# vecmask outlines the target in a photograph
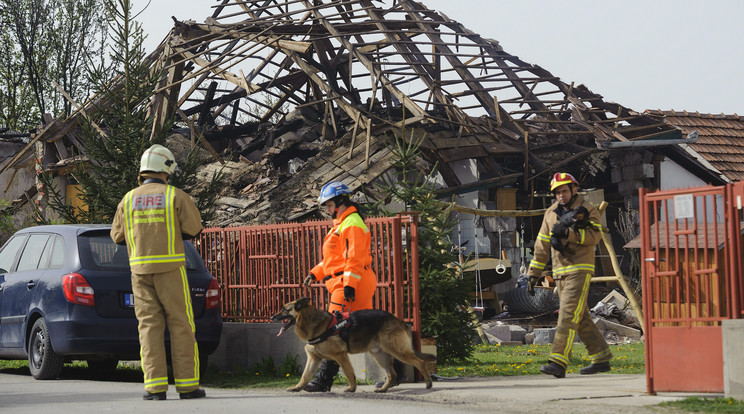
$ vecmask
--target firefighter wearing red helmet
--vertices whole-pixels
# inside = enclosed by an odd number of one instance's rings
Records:
[[[600,212],[578,193],[579,182],[570,173],[555,173],[551,180],[550,189],[556,198],[556,202],[550,206],[545,214],[535,242],[534,255],[528,270],[529,281],[528,286],[529,293],[534,295],[534,288],[541,278],[541,273],[545,269],[548,258],[552,256],[552,269],[560,300],[559,314],[556,332],[553,342],[548,364],[541,367],[541,372],[560,378],[565,377],[576,335],[586,347],[591,361],[590,365],[581,369],[580,374],[593,374],[610,370],[611,351],[603,336],[592,321],[587,304],[588,293],[595,266],[595,247],[601,237]]]
[[[371,267],[372,263],[371,250],[371,234],[358,210],[358,205],[350,199],[351,191],[348,186],[335,180],[323,186],[318,199],[318,206],[326,212],[333,220],[333,225],[324,239],[322,247],[322,261],[313,267],[302,284],[309,287],[312,282],[323,281],[330,295],[328,311],[353,311],[372,308],[372,300],[377,283],[377,278]],[[323,392],[330,391],[334,377],[339,370],[339,365],[334,361],[323,360],[318,372],[314,379],[305,387],[305,391],[314,392]]]
[[[199,388],[199,355],[196,340],[190,291],[186,275],[183,239],[195,237],[202,229],[200,213],[189,195],[177,188],[167,184],[168,177],[176,171],[176,162],[172,153],[164,146],[156,144],[145,150],[141,158],[139,178],[140,186],[128,192],[118,205],[111,229],[111,238],[118,244],[126,244],[131,270],[132,287],[140,340],[142,369],[144,373],[145,400],[165,400],[168,387],[168,376],[164,338],[166,325],[170,334],[172,364],[175,387],[181,399],[201,398],[205,396],[204,390]]]

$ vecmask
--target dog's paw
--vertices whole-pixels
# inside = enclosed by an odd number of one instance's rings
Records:
[[[382,386],[384,387],[377,388],[373,391],[376,393],[385,393],[389,388],[390,387],[386,387]]]
[[[344,390],[344,392],[348,392],[351,393],[355,392],[356,388],[353,388],[349,387]]]
[[[298,387],[296,386],[294,387],[290,387],[286,389],[286,391],[293,392],[297,392],[301,391],[302,387]]]

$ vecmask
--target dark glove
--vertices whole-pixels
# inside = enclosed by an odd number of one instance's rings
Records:
[[[551,231],[550,243],[552,248],[557,251],[561,253],[563,252],[564,245],[561,239],[564,239],[568,237],[569,228],[570,226],[569,222],[571,223],[573,222],[572,218],[568,217],[568,213],[562,216],[560,220],[555,223]]]
[[[586,228],[590,225],[589,216],[589,211],[583,206],[578,206],[574,211],[573,219],[575,220],[574,229],[581,229]]]
[[[558,238],[567,238],[568,236],[569,226],[570,225],[565,222],[565,220],[560,220],[555,223],[551,231],[552,232],[552,236],[554,236]]]
[[[311,273],[309,274],[308,274],[302,283],[301,286],[304,285],[304,286],[309,288],[311,283],[316,280],[315,276]]]
[[[539,283],[540,279],[539,277],[531,276],[527,284],[527,290],[530,295],[533,296],[535,295],[535,286]]]
[[[564,247],[564,245],[561,239],[554,235],[553,234],[550,238],[550,243],[552,248],[556,251],[560,253],[563,253]]]
[[[344,300],[344,301],[353,302],[354,302],[355,298],[355,288],[354,288],[350,286],[346,286],[343,288]]]

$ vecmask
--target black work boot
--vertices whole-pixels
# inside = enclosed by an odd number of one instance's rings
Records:
[[[180,399],[191,399],[202,398],[206,396],[205,390],[201,389],[197,389],[192,391],[184,393],[180,393],[179,395]]]
[[[540,369],[541,372],[545,374],[552,375],[557,378],[564,378],[565,376],[566,368],[555,362],[551,361],[547,365],[543,365]]]
[[[611,367],[610,366],[610,361],[598,363],[593,363],[590,365],[581,369],[580,372],[581,375],[589,375],[601,372],[605,372],[610,371]]]
[[[396,375],[396,378],[392,386],[397,386],[401,383],[407,381],[407,376],[405,372],[405,365],[399,360],[395,359],[393,363],[393,367]],[[381,388],[384,384],[386,380],[382,380],[377,382],[374,384],[376,388]]]
[[[340,367],[334,360],[323,360],[317,373],[313,380],[305,386],[304,390],[308,392],[326,392],[330,391],[335,376],[338,372]]]
[[[166,392],[162,392],[152,393],[148,391],[147,390],[143,396],[143,400],[166,400]]]

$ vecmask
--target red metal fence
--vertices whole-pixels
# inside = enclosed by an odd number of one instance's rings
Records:
[[[321,247],[324,237],[332,225],[332,221],[311,221],[303,223],[289,223],[273,225],[249,226],[204,229],[195,243],[209,270],[219,281],[222,298],[222,315],[225,320],[252,322],[268,322],[271,315],[279,311],[283,304],[308,295],[319,308],[326,308],[327,293],[322,283],[315,283],[310,290],[301,287],[301,283],[311,268],[321,260]],[[376,274],[378,282],[373,302],[374,308],[388,311],[412,325],[415,343],[419,345],[420,333],[417,216],[414,212],[391,217],[369,218],[365,221],[372,234],[372,267]]]
[[[644,189],[640,190],[641,242],[641,258],[643,262],[643,292],[646,342],[646,368],[648,392],[665,391],[724,392],[721,320],[743,317],[741,272],[742,260],[742,197],[744,193],[744,182],[722,186],[711,186],[689,189],[650,192]]]

